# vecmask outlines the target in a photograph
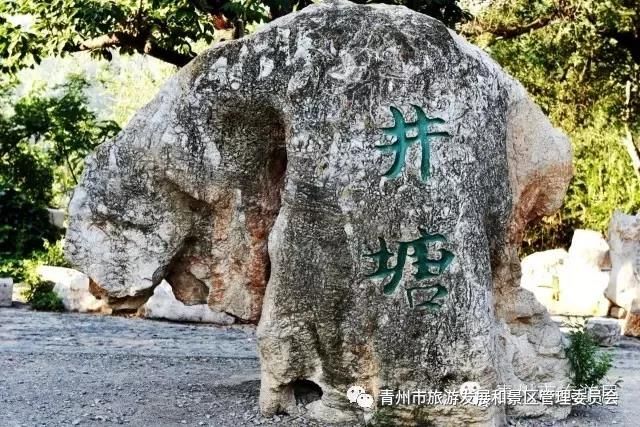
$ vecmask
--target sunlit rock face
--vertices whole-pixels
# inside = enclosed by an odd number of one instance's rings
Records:
[[[520,86],[483,53],[429,17],[395,6],[358,6],[342,1],[317,4],[271,23],[249,37],[215,46],[176,74],[115,140],[100,147],[88,160],[83,180],[71,201],[67,256],[113,299],[145,295],[166,278],[178,299],[194,305],[206,299],[211,307],[245,321],[257,322],[262,371],[260,406],[266,415],[295,407],[295,388],[310,381],[320,387],[323,396],[309,405],[311,415],[329,421],[356,421],[379,409],[397,425],[430,422],[436,425],[501,425],[509,415],[565,417],[569,408],[552,406],[458,405],[381,407],[382,390],[457,390],[462,383],[477,382],[484,389],[525,384],[557,387],[567,383],[567,368],[560,332],[530,292],[519,287],[520,267],[517,250],[527,222],[558,209],[572,173],[569,141],[553,127]],[[366,410],[349,401],[345,392],[356,383],[374,397],[373,408]]]
[[[608,236],[610,246],[611,270],[610,282],[605,292],[606,297],[617,306],[622,307],[626,313],[623,328],[623,334],[630,336],[640,337],[640,213],[636,215],[627,215],[619,211],[615,211],[609,223]]]

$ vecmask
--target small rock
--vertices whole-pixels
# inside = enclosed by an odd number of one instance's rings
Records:
[[[607,318],[590,318],[585,325],[585,330],[589,332],[600,346],[612,346],[616,345],[620,338],[621,330],[618,320]]]
[[[626,317],[627,311],[622,307],[616,306],[612,306],[609,312],[609,316],[616,319],[623,319]]]

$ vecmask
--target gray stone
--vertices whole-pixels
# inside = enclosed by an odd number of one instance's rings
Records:
[[[604,346],[613,346],[617,344],[621,336],[621,327],[619,322],[617,319],[605,318],[589,318],[585,325],[585,330],[591,334],[599,345]]]
[[[264,415],[295,410],[295,390],[304,379],[322,388],[322,398],[308,405],[309,414],[323,420],[362,421],[365,411],[345,398],[348,387],[359,384],[378,401],[383,389],[456,389],[473,380],[485,388],[539,384],[563,387],[569,380],[560,331],[530,292],[519,287],[520,267],[517,251],[527,222],[558,209],[572,173],[569,140],[554,128],[521,87],[482,52],[429,17],[393,5],[358,6],[340,0],[313,5],[270,24],[248,37],[209,49],[177,73],[113,141],[99,147],[87,161],[82,181],[72,197],[66,251],[70,260],[89,275],[104,292],[117,298],[146,297],[165,278],[179,300],[192,304],[207,301],[211,307],[249,321],[257,321],[262,374],[260,404]],[[389,416],[397,425],[427,420],[436,425],[500,425],[507,415],[566,417],[569,407],[531,406],[479,406],[432,407],[425,415],[406,407],[394,407]],[[405,153],[400,147],[416,135],[417,139]]]
[[[8,307],[12,306],[13,286],[13,278],[0,278],[0,307]]]

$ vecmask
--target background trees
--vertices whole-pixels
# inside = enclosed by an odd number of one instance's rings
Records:
[[[514,76],[519,79],[555,124],[570,135],[574,150],[574,176],[562,209],[558,214],[543,221],[529,231],[525,243],[525,251],[568,245],[574,228],[589,228],[605,232],[614,208],[633,214],[640,210],[640,164],[632,164],[632,158],[638,155],[638,134],[640,130],[640,99],[638,95],[640,72],[640,3],[634,0],[533,0],[499,1],[462,27],[462,31],[483,47]]]
[[[63,206],[81,171],[83,157],[97,144],[114,134],[132,112],[149,99],[171,70],[186,64],[203,48],[219,39],[240,37],[260,24],[307,6],[312,0],[82,0],[10,0],[0,3],[0,73],[0,216],[0,270],[4,259],[26,257],[60,234],[44,225],[44,207],[54,205]],[[635,0],[497,0],[481,2],[468,0],[382,0],[386,3],[400,4],[438,18],[489,52],[504,67],[521,81],[554,123],[571,136],[575,154],[575,175],[562,211],[541,222],[526,235],[525,252],[568,245],[574,228],[590,228],[604,231],[614,208],[634,213],[640,210],[640,172],[631,159],[638,154],[640,53],[640,4]],[[25,71],[47,58],[84,58],[90,55],[96,60],[83,60],[87,68],[98,66],[110,71],[89,77],[73,76],[59,88],[43,87],[19,97],[15,90]],[[122,58],[141,54],[160,60],[137,68],[133,77],[123,80]],[[115,111],[110,115],[89,105],[87,94],[100,86],[105,98],[114,98]],[[156,78],[139,78],[151,69]]]
[[[45,248],[46,242],[52,242],[59,238],[61,231],[49,223],[49,215],[46,208],[52,204],[54,198],[64,198],[77,182],[84,158],[97,144],[114,135],[120,128],[115,122],[100,120],[89,110],[84,92],[87,82],[81,77],[72,75],[64,85],[56,88],[57,94],[46,95],[41,87],[17,99],[11,96],[10,87],[5,87],[0,97],[0,219],[0,274],[3,269],[15,276],[15,270],[19,270],[21,260]]]
[[[45,2],[34,0],[12,0],[0,5],[0,50],[8,53],[0,69],[4,73],[13,73],[25,66],[37,64],[43,57],[81,51],[89,51],[110,60],[113,49],[126,53],[146,54],[177,66],[183,66],[196,56],[194,44],[198,42],[209,44],[214,40],[215,30],[233,29],[232,37],[237,38],[244,35],[246,26],[270,21],[311,4],[312,0],[177,0],[120,0],[116,1],[98,0],[87,1],[69,0],[54,0]],[[452,26],[466,16],[455,0],[384,0],[378,3],[403,4],[418,11],[435,17]],[[357,0],[356,3],[369,3],[365,0]]]

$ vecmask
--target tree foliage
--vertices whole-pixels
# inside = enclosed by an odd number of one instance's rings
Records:
[[[84,90],[87,81],[77,76],[72,76],[69,81],[54,91],[59,93],[47,95],[41,88],[17,100],[12,99],[11,90],[5,89],[0,98],[0,216],[2,220],[0,227],[0,260],[24,257],[42,248],[45,241],[55,241],[61,232],[49,224],[49,216],[46,208],[52,200],[54,178],[62,184],[59,191],[66,192],[72,188],[82,167],[82,161],[86,154],[98,144],[116,133],[119,127],[112,122],[98,120],[93,112],[88,108]]]
[[[574,228],[589,228],[605,231],[612,211],[618,208],[632,214],[640,209],[640,182],[634,174],[628,151],[620,142],[623,137],[640,140],[639,97],[640,61],[640,3],[636,0],[496,0],[474,20],[460,8],[457,0],[381,0],[382,3],[398,4],[435,17],[460,31],[485,49],[525,86],[552,121],[571,136],[575,154],[574,175],[563,210],[531,229],[525,240],[526,251],[568,245]],[[124,53],[144,53],[178,66],[184,65],[196,55],[196,43],[212,44],[216,30],[232,29],[235,37],[242,36],[245,26],[269,21],[309,5],[312,0],[180,0],[176,1],[156,0],[53,0],[49,2],[30,0],[10,0],[0,4],[0,49],[5,53],[0,68],[7,76],[36,63],[46,56],[59,56],[85,50],[109,60],[114,50]],[[59,170],[61,161],[70,157],[65,187],[71,186],[79,171],[77,160],[106,129],[91,131],[95,121],[76,126],[63,120],[56,127],[70,129],[69,133],[51,128],[44,132],[53,149],[45,155],[28,144],[18,144],[11,153],[11,167],[15,176],[13,184],[34,193],[27,196],[46,200],[51,191],[49,162]],[[16,108],[16,115],[32,117],[28,128],[36,128],[48,119],[40,115],[44,105],[35,104]],[[63,148],[73,142],[68,135],[79,135],[77,157]],[[37,187],[21,182],[19,177],[43,183]],[[357,3],[371,3],[367,0],[356,0]]]
[[[41,249],[44,241],[53,241],[59,237],[60,231],[53,226],[49,224],[49,216],[47,211],[44,207],[33,202],[25,194],[10,188],[0,189],[0,215],[2,215],[2,222],[0,226],[0,264],[8,263],[13,264],[21,258],[29,255],[34,251]]]
[[[39,63],[45,56],[57,56],[76,51],[88,51],[107,59],[111,58],[111,49],[117,49],[124,53],[136,52],[153,56],[177,66],[183,66],[195,57],[194,43],[201,41],[210,44],[214,39],[215,29],[234,29],[234,37],[243,36],[245,25],[269,21],[311,4],[312,0],[177,0],[92,0],[88,1],[68,0],[52,0],[47,2],[32,0],[10,0],[0,4],[0,49],[6,56],[0,66],[0,73],[14,73],[24,67]],[[400,4],[435,17],[451,26],[466,16],[455,0],[382,0],[386,3]],[[369,3],[369,0],[358,0],[357,3]]]
[[[595,113],[603,111],[619,123],[624,117],[626,82],[632,81],[636,95],[640,68],[640,4],[634,0],[562,0],[558,1],[536,0],[512,0],[499,3],[476,20],[466,25],[463,32],[474,36],[476,42],[487,47],[488,51],[505,67],[524,84],[548,114],[566,129],[572,130],[589,122]],[[631,109],[637,113],[640,102],[637,95],[632,97]]]
[[[632,214],[640,210],[640,181],[634,173],[629,152],[621,142],[627,133],[637,142],[640,129],[640,100],[638,93],[640,70],[640,3],[634,0],[507,0],[498,2],[475,19],[464,25],[463,32],[488,51],[494,58],[523,84],[555,125],[560,127],[571,137],[574,151],[574,175],[563,207],[559,213],[532,228],[525,239],[525,252],[568,245],[574,228],[589,228],[605,232],[612,213],[616,208]],[[631,92],[627,100],[627,86]]]
[[[54,94],[46,96],[44,87],[39,88],[14,102],[7,90],[0,101],[0,185],[5,188],[12,188],[21,193],[34,202],[45,204],[49,203],[52,195],[51,191],[55,169],[63,168],[73,184],[77,183],[78,174],[81,168],[81,162],[91,149],[116,133],[120,129],[114,122],[98,120],[94,112],[89,109],[84,91],[87,85],[86,80],[78,75],[71,75],[66,83],[54,89]]]

